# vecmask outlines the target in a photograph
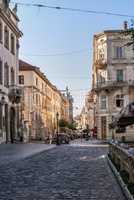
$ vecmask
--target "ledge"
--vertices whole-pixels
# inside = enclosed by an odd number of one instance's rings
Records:
[[[129,191],[126,184],[124,182],[119,173],[112,162],[109,158],[107,154],[107,161],[110,167],[118,182],[124,194],[128,200],[134,200],[134,198]]]

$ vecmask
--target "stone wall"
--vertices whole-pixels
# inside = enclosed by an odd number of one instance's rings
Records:
[[[120,173],[121,175],[123,171],[125,173],[128,175],[128,183],[130,183],[134,184],[134,154],[131,153],[134,153],[134,148],[131,148],[127,146],[123,146],[112,143],[111,142],[109,149],[109,155],[111,159],[115,165],[117,169]]]

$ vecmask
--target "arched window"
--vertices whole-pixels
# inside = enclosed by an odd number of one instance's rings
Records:
[[[5,47],[9,49],[9,31],[5,25],[4,32],[4,43]]]
[[[15,38],[13,34],[11,34],[11,53],[14,54],[15,54]]]
[[[0,41],[2,44],[3,36],[3,25],[1,21],[0,22]]]
[[[11,85],[14,85],[15,83],[15,75],[13,67],[11,69]]]
[[[4,68],[4,86],[7,87],[9,86],[9,65],[8,67],[7,63],[5,63]]]

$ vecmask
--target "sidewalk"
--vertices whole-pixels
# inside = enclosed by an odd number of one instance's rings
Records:
[[[105,142],[101,140],[93,139],[89,139],[88,141],[82,138],[83,139],[78,139],[71,142],[70,143],[71,146],[85,146],[96,147],[94,146],[98,147],[96,146],[100,147],[104,147],[102,146],[108,147],[108,143]]]
[[[17,160],[20,160],[33,155],[41,152],[47,150],[51,149],[55,147],[55,145],[43,144],[27,143],[29,144],[0,144],[0,166],[3,165],[7,164],[11,162],[13,162]]]

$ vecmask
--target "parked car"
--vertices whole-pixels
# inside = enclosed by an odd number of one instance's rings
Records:
[[[60,145],[61,144],[69,144],[70,140],[70,138],[68,134],[63,133],[59,133],[58,136]]]
[[[69,144],[70,140],[70,138],[68,134],[64,133],[59,133],[58,136],[58,143],[61,144]],[[53,144],[57,144],[57,136],[56,134],[53,138],[52,143]]]

